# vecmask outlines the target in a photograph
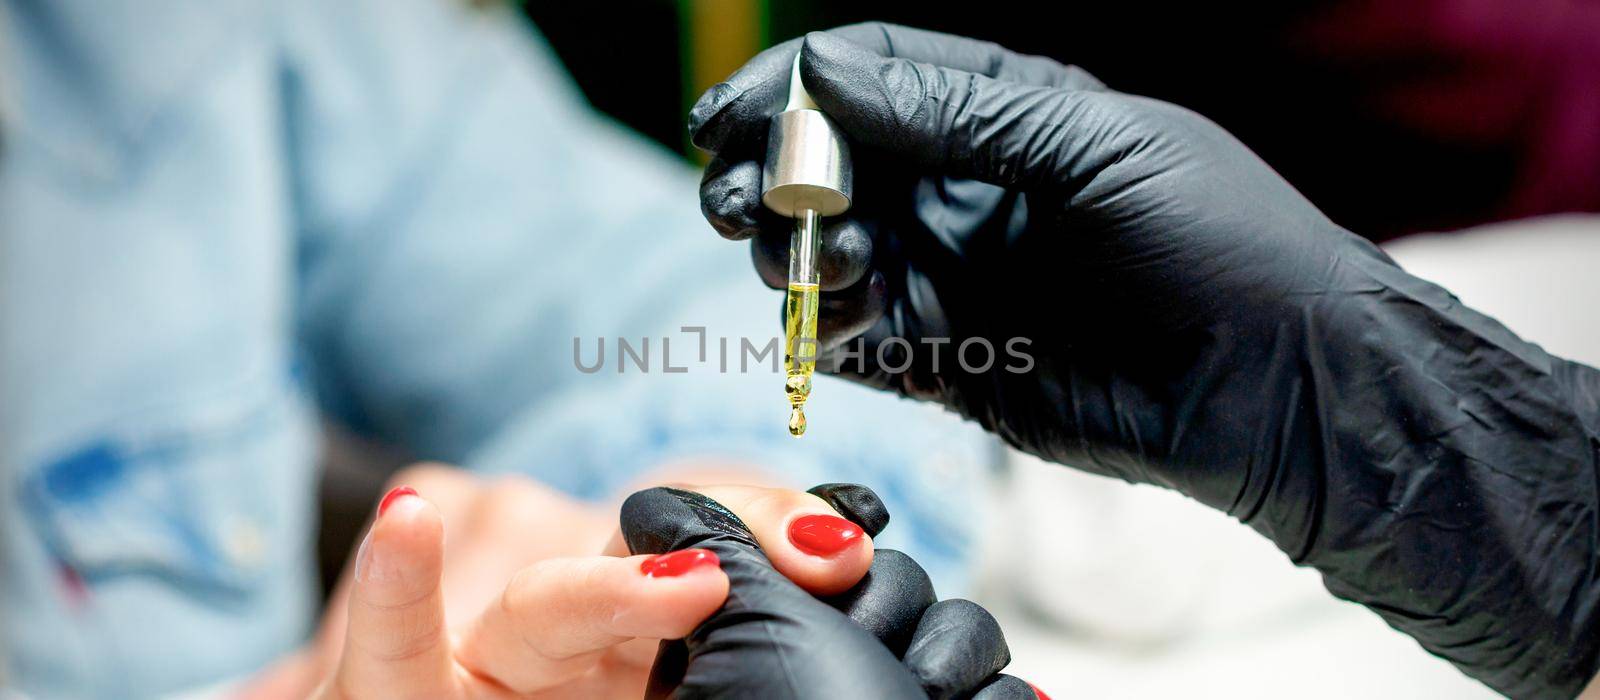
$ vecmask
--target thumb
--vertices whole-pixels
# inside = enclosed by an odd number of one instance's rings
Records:
[[[339,666],[320,696],[324,698],[431,698],[457,695],[440,585],[443,555],[443,524],[438,510],[409,487],[398,487],[383,498],[375,520],[357,554],[348,608],[348,625]]]
[[[1077,128],[1086,101],[1104,96],[1095,90],[1014,83],[951,67],[880,55],[854,42],[825,33],[814,32],[806,36],[801,51],[801,78],[814,101],[854,140],[909,160],[913,164],[955,177],[974,179],[1005,187],[1048,185],[1064,181],[1060,169],[1073,166],[1071,154],[1087,141]]]

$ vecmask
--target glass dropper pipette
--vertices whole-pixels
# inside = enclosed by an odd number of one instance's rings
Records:
[[[812,376],[820,347],[816,334],[819,305],[821,217],[839,215],[850,209],[852,176],[848,145],[838,127],[817,108],[800,79],[800,55],[793,62],[786,109],[771,118],[763,177],[763,203],[774,212],[796,219],[791,237],[785,324],[785,393],[791,406],[788,431],[797,438],[807,430],[804,405],[811,392]]]

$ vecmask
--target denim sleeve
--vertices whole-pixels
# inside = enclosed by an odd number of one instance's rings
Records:
[[[718,240],[697,212],[695,169],[590,112],[525,26],[499,12],[468,10],[465,2],[317,3],[288,83],[302,241],[303,299],[299,319],[323,405],[357,429],[402,445],[417,456],[530,475],[584,497],[605,498],[650,468],[672,460],[732,460],[765,468],[798,488],[829,479],[864,482],[880,490],[898,518],[885,543],[907,548],[944,581],[956,581],[977,513],[976,482],[996,453],[988,440],[937,411],[822,379],[810,408],[812,432],[797,442],[784,432],[787,407],[774,355],[754,359],[777,332],[781,298],[755,281],[746,249]]]
[[[678,173],[662,158],[646,158],[609,127],[590,122],[572,90],[511,17],[501,12],[472,10],[468,3],[404,0],[398,2],[302,3],[292,16],[286,102],[300,249],[301,298],[298,317],[305,353],[325,407],[355,427],[402,446],[418,457],[457,461],[504,428],[507,417],[553,387],[554,377],[537,369],[559,346],[553,340],[575,315],[592,313],[598,305],[571,298],[594,284],[581,272],[627,256],[607,235],[648,224],[652,203],[624,194],[631,189],[657,190],[662,179]]]

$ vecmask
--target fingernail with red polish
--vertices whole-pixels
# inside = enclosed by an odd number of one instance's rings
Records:
[[[383,498],[378,507],[378,517],[382,517],[385,512],[394,502],[403,497],[410,496],[416,496],[417,492],[412,488],[408,486],[400,486],[389,491]]]
[[[714,552],[704,549],[695,548],[676,551],[647,558],[641,562],[640,570],[646,577],[673,577],[682,575],[693,569],[703,566],[720,566],[720,560]]]
[[[1051,698],[1043,691],[1035,685],[1031,683],[1028,683],[1029,686],[1037,696],[1038,700],[1051,700]]]
[[[807,515],[797,519],[789,526],[789,539],[798,548],[813,555],[828,556],[842,551],[863,537],[864,533],[860,527],[846,519],[830,515]]]

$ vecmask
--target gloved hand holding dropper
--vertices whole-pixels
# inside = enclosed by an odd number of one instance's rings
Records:
[[[820,369],[952,408],[1029,452],[1083,469],[1176,489],[1240,519],[1275,542],[1295,563],[1317,567],[1332,593],[1365,605],[1468,674],[1513,697],[1572,697],[1600,668],[1600,587],[1594,575],[1600,537],[1600,371],[1552,356],[1399,267],[1373,245],[1334,224],[1244,146],[1208,120],[1173,105],[1110,91],[1081,70],[967,39],[886,25],[857,25],[788,42],[763,53],[699,100],[690,117],[694,142],[716,154],[702,184],[702,207],[725,237],[754,240],[757,273],[772,287],[784,284],[788,227],[759,203],[762,143],[797,51],[808,93],[853,141],[855,192],[851,211],[822,229]]]

